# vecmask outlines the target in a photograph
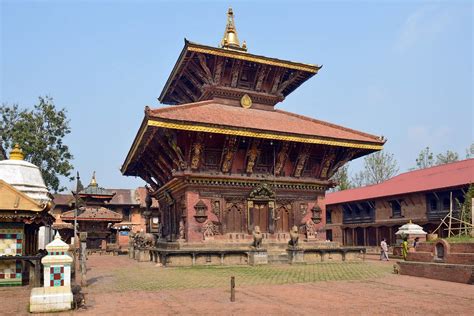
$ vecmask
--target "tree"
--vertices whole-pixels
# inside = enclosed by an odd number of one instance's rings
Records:
[[[353,179],[353,183],[359,186],[376,184],[380,183],[389,179],[398,173],[399,168],[393,154],[387,153],[383,151],[379,151],[368,156],[364,158],[364,169],[357,174]]]
[[[473,158],[474,156],[474,143],[472,143],[469,148],[466,149],[466,159]]]
[[[459,154],[455,152],[448,150],[447,150],[446,154],[443,154],[441,153],[436,156],[436,165],[440,165],[449,163],[454,162],[459,160]]]
[[[349,166],[350,165],[346,164],[344,166],[340,167],[330,180],[332,180],[337,183],[337,186],[332,189],[331,191],[333,192],[345,190],[352,188],[353,186],[349,178],[349,170],[348,172]]]
[[[55,192],[62,191],[66,187],[61,187],[58,176],[65,176],[72,180],[71,173],[73,167],[70,161],[73,157],[69,151],[69,147],[63,143],[64,137],[70,133],[69,121],[66,116],[66,109],[57,110],[53,102],[53,99],[49,97],[39,97],[39,103],[35,105],[33,110],[19,109],[18,105],[14,105],[10,106],[6,104],[0,105],[0,154],[6,160],[6,154],[17,142],[23,150],[26,160],[36,165],[40,168],[45,182],[48,188]]]
[[[416,167],[413,169],[422,169],[434,166],[435,163],[433,154],[428,146],[420,152],[418,157],[416,160]]]

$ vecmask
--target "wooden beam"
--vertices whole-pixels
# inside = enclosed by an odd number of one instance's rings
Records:
[[[310,144],[305,144],[300,146],[300,152],[297,158],[293,174],[294,177],[301,177],[302,174],[304,170],[304,168],[309,157],[310,148],[311,148]]]
[[[280,84],[277,90],[278,93],[283,93],[284,88],[285,89],[291,84],[298,80],[299,76],[302,73],[299,71],[295,71],[291,73],[288,79]]]
[[[199,79],[193,74],[187,70],[185,70],[184,73],[184,75],[186,78],[188,80],[200,91],[202,92],[203,88],[202,90],[203,83],[199,82]]]
[[[220,57],[216,56],[216,61],[214,73],[214,80],[215,84],[219,84],[222,76],[224,63],[224,59]]]
[[[168,180],[166,176],[161,174],[160,173],[152,162],[148,159],[143,159],[142,162],[143,165],[146,169],[148,173],[149,174],[163,183],[163,184],[167,182],[167,180]],[[160,170],[160,171],[164,172],[164,170]],[[161,169],[159,166],[157,167]]]
[[[246,155],[246,170],[247,174],[252,174],[253,172],[254,167],[257,162],[260,151],[259,147],[262,140],[254,138],[249,144],[248,149]]]
[[[279,69],[275,71],[275,73],[272,84],[271,92],[272,94],[276,93],[282,77],[283,75],[283,69],[279,68]]]
[[[275,170],[274,171],[275,176],[280,176],[281,172],[284,168],[288,155],[290,144],[289,142],[285,142],[283,143],[282,143],[279,151],[276,158]]]
[[[257,77],[255,88],[256,91],[261,91],[261,88],[264,80],[268,74],[271,69],[269,66],[262,66],[260,68],[256,77]]]
[[[231,172],[234,158],[236,152],[238,148],[239,140],[237,136],[227,136],[226,138],[221,157],[221,163],[220,161],[221,170],[223,173],[227,173]]]
[[[241,60],[235,60],[231,71],[231,87],[235,88],[237,85],[238,80],[240,76],[240,73],[242,68],[242,64],[243,64]]]
[[[210,80],[210,83],[213,83],[213,77],[211,72],[207,64],[206,56],[202,54],[197,54],[199,62],[199,63],[201,67],[205,73],[208,79],[209,82]]]

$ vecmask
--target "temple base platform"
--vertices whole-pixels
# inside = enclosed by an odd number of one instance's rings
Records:
[[[251,265],[274,264],[308,264],[324,262],[364,261],[366,250],[364,247],[341,247],[338,243],[321,241],[301,242],[297,248],[290,247],[287,242],[264,241],[261,248],[256,249],[251,246],[249,242],[237,242],[209,241],[200,243],[168,242],[158,242],[156,247],[148,248],[135,248],[135,254],[134,259],[141,262],[150,262],[159,263],[164,266],[184,266],[207,265]]]

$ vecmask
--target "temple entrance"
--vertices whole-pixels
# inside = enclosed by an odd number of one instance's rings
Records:
[[[276,221],[276,232],[279,233],[287,233],[289,232],[292,225],[291,226],[291,221],[290,210],[289,210],[285,207],[281,207],[277,210],[275,219]]]
[[[262,233],[263,232],[269,232],[269,207],[268,202],[255,202],[251,214],[251,223],[252,227],[259,226]]]

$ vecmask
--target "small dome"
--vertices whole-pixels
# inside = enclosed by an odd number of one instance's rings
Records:
[[[26,161],[18,159],[18,155],[11,156],[16,149],[14,149],[9,160],[4,160],[0,161],[0,179],[11,185],[18,190],[24,193],[36,201],[40,204],[44,204],[51,201],[49,194],[40,171],[38,167]]]
[[[415,224],[410,221],[409,223],[405,224],[399,228],[399,229],[396,233],[396,235],[405,235],[414,234],[425,235],[427,234],[420,225]]]

